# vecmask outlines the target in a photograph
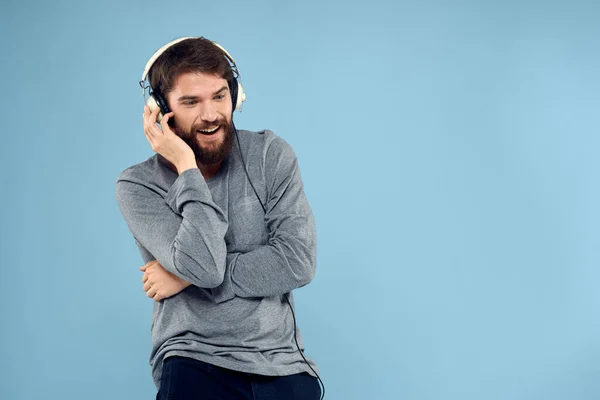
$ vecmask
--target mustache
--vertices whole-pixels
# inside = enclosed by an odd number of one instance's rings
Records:
[[[219,119],[212,123],[208,123],[194,124],[192,127],[192,132],[194,132],[198,130],[204,130],[217,126],[227,126],[227,122],[223,119]]]

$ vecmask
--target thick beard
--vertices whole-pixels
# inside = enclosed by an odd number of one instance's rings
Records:
[[[184,133],[181,130],[177,129],[178,136],[180,136],[182,140],[190,146],[193,151],[198,162],[204,165],[209,165],[218,164],[226,160],[230,155],[233,145],[235,131],[234,130],[233,124],[226,121],[219,121],[219,123],[224,129],[225,133],[223,141],[217,148],[211,149],[202,148],[197,138],[198,134],[197,129],[201,128],[197,125],[193,125],[190,130]]]

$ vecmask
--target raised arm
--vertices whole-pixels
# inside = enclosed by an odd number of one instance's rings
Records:
[[[147,249],[164,268],[175,275],[196,286],[204,288],[213,288],[219,286],[224,279],[226,248],[224,237],[228,227],[227,217],[213,201],[205,181],[198,168],[192,168],[182,172],[172,185],[164,198],[150,185],[136,178],[127,170],[120,175],[116,184],[116,198],[122,214],[131,232],[140,245]]]
[[[244,297],[264,297],[284,294],[309,283],[314,276],[316,267],[316,232],[313,214],[306,198],[296,156],[289,144],[277,136],[267,150],[265,160],[265,177],[269,196],[266,206],[265,222],[269,232],[269,239],[267,244],[246,253],[228,253],[223,284],[211,290],[217,303],[227,301],[235,296]]]

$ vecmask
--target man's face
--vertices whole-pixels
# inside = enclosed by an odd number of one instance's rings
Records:
[[[174,113],[174,131],[180,137],[192,148],[198,161],[204,165],[220,163],[228,157],[232,149],[234,130],[231,122],[232,108],[232,102],[227,81],[217,75],[198,72],[187,72],[177,77],[172,91],[167,94],[167,102]]]

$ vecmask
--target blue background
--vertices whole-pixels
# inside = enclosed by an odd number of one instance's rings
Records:
[[[299,324],[309,355],[319,364],[328,399],[508,400],[600,399],[599,189],[597,184],[600,117],[600,3],[579,1],[396,1],[236,1],[38,2],[9,0],[0,5],[1,103],[1,169],[0,312],[0,399],[154,399],[149,363],[152,302],[142,290],[140,266],[143,262],[115,202],[114,185],[120,171],[153,155],[142,129],[142,97],[138,83],[146,61],[157,48],[176,37],[203,35],[220,43],[236,58],[248,98],[235,123],[244,130],[269,128],[289,142],[298,156],[306,191],[318,225],[318,273],[310,285],[295,291]]]

